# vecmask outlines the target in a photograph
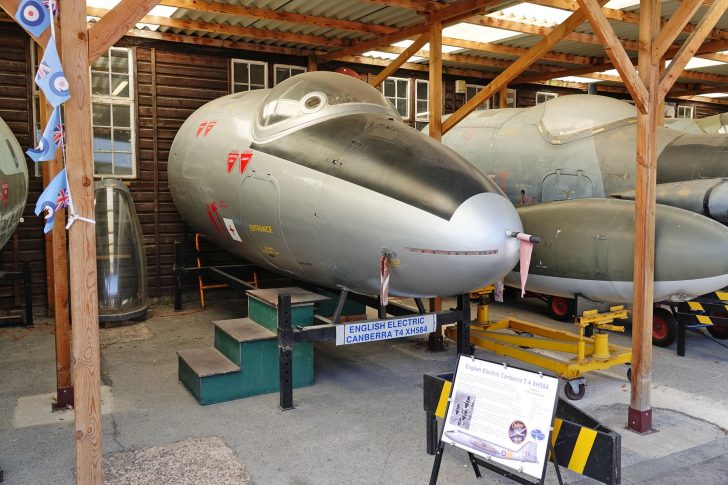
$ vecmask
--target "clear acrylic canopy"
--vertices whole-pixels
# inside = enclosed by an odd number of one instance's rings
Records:
[[[265,138],[299,126],[341,114],[368,112],[379,112],[399,120],[399,115],[382,93],[365,82],[343,74],[320,71],[296,75],[280,83],[271,90],[262,103],[257,115],[256,132],[258,138]]]
[[[101,321],[123,320],[143,317],[146,313],[148,302],[146,271],[146,257],[140,223],[129,190],[121,181],[113,179],[104,179],[97,182],[95,188],[95,203],[99,316]]]

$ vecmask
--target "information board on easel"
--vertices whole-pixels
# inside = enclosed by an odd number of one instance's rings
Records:
[[[518,480],[524,483],[543,483],[547,464],[551,430],[555,412],[559,379],[555,377],[467,356],[459,356],[447,411],[433,470],[431,485],[437,481],[441,457],[444,444],[449,444],[468,452],[478,477],[477,461],[486,461],[488,468],[509,476],[514,472],[526,477],[532,477],[536,481]],[[475,460],[475,455],[482,460]]]

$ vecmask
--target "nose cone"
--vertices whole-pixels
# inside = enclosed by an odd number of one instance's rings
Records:
[[[659,301],[684,301],[728,286],[728,255],[726,251],[728,244],[728,228],[717,222],[700,215],[680,209],[658,205],[656,226],[655,273],[655,291],[654,300]]]
[[[522,225],[515,208],[504,196],[494,193],[481,193],[470,198],[459,206],[449,221],[433,222],[427,225],[425,231],[410,239],[401,254],[401,265],[392,269],[391,286],[393,293],[409,295],[426,296],[462,294],[501,279],[514,267],[518,259],[519,241],[507,236],[507,231],[522,231]]]

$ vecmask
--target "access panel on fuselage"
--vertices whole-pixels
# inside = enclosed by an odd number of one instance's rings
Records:
[[[585,175],[580,171],[576,173],[563,172],[559,170],[554,173],[549,174],[542,180],[542,202],[547,202],[561,200],[585,198],[592,197],[593,191],[593,185],[591,179]]]
[[[257,251],[260,251],[266,261],[281,270],[296,274],[301,270],[286,243],[281,224],[280,211],[280,201],[278,185],[274,177],[268,175],[262,176],[252,175],[244,178],[241,188],[242,192],[242,211],[245,227]]]

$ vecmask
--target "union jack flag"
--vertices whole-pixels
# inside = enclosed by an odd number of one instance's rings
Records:
[[[67,190],[63,189],[60,189],[56,200],[56,206],[55,210],[57,211],[61,209],[69,206],[69,201],[70,199]]]
[[[59,124],[54,128],[53,133],[53,142],[58,146],[59,146],[63,143],[64,139],[64,132],[63,128],[61,124]]]
[[[44,77],[52,72],[52,70],[48,63],[44,61],[41,61],[38,67],[37,71],[36,78],[43,79]]]
[[[43,0],[42,3],[52,14],[53,16],[57,16],[58,12],[57,0]]]

